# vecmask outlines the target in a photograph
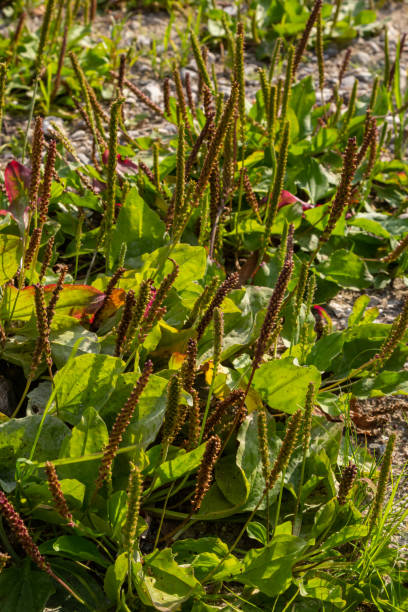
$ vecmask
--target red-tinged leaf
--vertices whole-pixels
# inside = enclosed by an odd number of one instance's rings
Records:
[[[123,169],[126,168],[133,170],[134,170],[136,174],[138,172],[138,168],[137,164],[136,164],[127,158],[123,158],[120,154],[117,154],[117,163],[118,167]],[[109,151],[107,148],[102,155],[102,160],[105,166],[108,164],[109,155]]]
[[[5,187],[10,205],[8,210],[15,219],[18,224],[21,233],[23,236],[28,220],[28,208],[29,200],[28,191],[31,173],[30,169],[17,161],[13,160],[7,164],[4,175],[5,179]]]
[[[285,206],[290,205],[296,203],[300,203],[303,210],[307,210],[313,208],[313,205],[302,200],[298,198],[288,191],[286,190],[282,190],[278,206],[279,209]]]

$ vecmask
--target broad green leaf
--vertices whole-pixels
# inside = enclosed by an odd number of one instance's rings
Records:
[[[144,557],[143,571],[137,573],[137,581],[136,585],[138,593],[143,603],[153,606],[158,610],[166,612],[178,609],[182,603],[195,597],[204,595],[204,591],[202,586],[194,576],[193,568],[178,565],[173,557],[171,549],[165,549],[160,551],[156,551]]]
[[[256,521],[253,521],[248,524],[247,529],[247,533],[249,537],[258,541],[264,546],[267,544],[267,533],[265,525]]]
[[[86,408],[92,406],[98,411],[107,402],[115,387],[118,375],[123,363],[120,359],[106,355],[85,354],[74,358],[58,371],[54,378],[57,389],[56,399],[59,416],[71,424],[77,424]]]
[[[307,357],[306,361],[308,365],[312,365],[322,372],[330,370],[331,363],[334,358],[341,354],[342,349],[345,339],[344,333],[340,332],[334,332],[334,333],[324,336],[314,344],[310,352]]]
[[[81,536],[75,535],[64,535],[52,540],[50,540],[40,545],[40,550],[43,555],[54,555],[71,558],[71,559],[78,560],[91,561],[102,567],[109,567],[109,562],[105,555],[104,557],[95,543]]]
[[[106,444],[108,440],[108,433],[107,428],[103,420],[92,405],[84,410],[77,424],[73,428],[70,437],[67,437],[62,446],[59,457],[62,458],[68,457],[73,458],[78,458],[100,452]],[[58,473],[63,477],[75,478],[84,484],[91,485],[94,481],[97,475],[100,463],[100,460],[95,460],[78,463],[79,464],[71,463],[67,466],[61,465],[58,469]]]
[[[168,256],[168,247],[162,247],[149,254],[142,255],[140,258],[129,261],[129,265],[131,265],[147,279],[156,275],[155,282],[159,283],[168,274],[173,270],[173,264],[167,259],[170,257],[175,260],[179,267],[179,273],[173,286],[177,289],[181,290],[188,287],[190,283],[197,282],[203,278],[206,270],[207,259],[205,248],[198,246],[193,246],[183,243],[175,246]],[[163,265],[161,272],[157,275],[157,269]]]
[[[14,472],[17,459],[22,458],[28,458],[35,438],[42,419],[42,415],[34,415],[18,419],[14,419],[0,424],[0,477],[3,482],[14,482]],[[60,419],[50,416],[46,416],[43,424],[34,455],[33,459],[37,461],[53,460],[58,457],[59,451],[64,439],[69,435],[69,429]]]
[[[369,531],[369,527],[365,525],[347,525],[343,527],[336,533],[331,534],[322,544],[323,548],[327,549],[336,547],[341,546],[346,543],[353,540],[358,539],[362,539],[366,537]]]
[[[0,576],[0,605],[2,612],[43,612],[49,598],[55,591],[56,584],[45,572],[31,568],[30,562],[26,562],[22,568],[16,567],[10,567],[4,570]]]
[[[13,278],[17,271],[19,266],[23,251],[21,238],[5,234],[0,234],[0,285],[2,285]]]
[[[337,608],[343,609],[343,608],[347,602],[342,599],[342,588],[340,584],[337,584],[333,581],[323,578],[319,576],[309,579],[304,586],[303,596],[314,598],[320,602],[330,602]]]
[[[373,280],[373,278],[369,271],[365,262],[355,254],[344,249],[334,251],[328,260],[321,263],[315,268],[319,275],[327,280],[334,282],[343,287],[354,289],[362,289],[370,286]]]
[[[165,224],[160,218],[147,204],[139,195],[137,188],[132,188],[128,193],[119,213],[115,229],[113,233],[112,244],[113,256],[115,260],[119,254],[122,243],[125,242],[127,246],[126,261],[139,256],[145,253],[149,253],[153,251],[164,242]]]
[[[157,477],[153,490],[169,482],[171,482],[196,470],[200,464],[206,447],[205,442],[195,449],[187,453],[181,454],[169,461],[167,461],[161,464],[156,471]]]
[[[314,524],[310,534],[314,537],[317,537],[323,532],[331,526],[335,519],[337,507],[335,499],[331,499],[318,510],[315,515],[314,520]]]
[[[354,302],[352,311],[348,319],[348,326],[349,328],[354,325],[358,325],[361,320],[362,320],[365,310],[368,305],[370,301],[370,297],[366,295],[361,295]]]
[[[215,467],[215,479],[218,486],[224,496],[233,506],[244,505],[248,498],[250,490],[250,484],[245,475],[244,471],[237,465],[235,455],[227,455],[218,460]]]
[[[128,556],[126,552],[124,552],[117,557],[114,564],[109,566],[106,572],[104,580],[104,591],[112,602],[119,602],[120,598],[120,591],[128,572]]]
[[[176,554],[176,559],[178,563],[183,565],[191,563],[194,570],[195,575],[198,580],[202,580],[207,574],[219,565],[217,570],[212,577],[212,580],[216,581],[232,579],[233,575],[241,571],[241,564],[235,556],[229,553],[228,546],[218,538],[212,537],[206,537],[195,540],[191,539],[181,540],[173,544],[172,549]],[[226,557],[222,563],[219,562]]]
[[[95,354],[100,352],[100,345],[96,334],[84,328],[77,323],[64,331],[52,330],[50,335],[53,363],[59,370],[65,365],[69,358],[76,342],[81,338],[81,342],[75,355],[79,356],[82,354],[91,353]],[[70,317],[60,316],[59,318],[73,319]]]
[[[385,370],[378,375],[372,378],[366,377],[355,383],[352,388],[353,394],[360,398],[379,397],[386,395],[395,395],[399,394],[404,395],[408,394],[408,372],[404,371],[389,371]]]
[[[357,215],[347,222],[348,225],[357,227],[365,231],[380,237],[384,238],[388,238],[392,235],[388,232],[380,222],[370,218],[370,215]]]
[[[263,548],[250,550],[245,556],[243,560],[243,572],[235,578],[238,581],[257,588],[262,592],[270,596],[275,596],[283,592],[289,587],[292,582],[292,568],[294,564],[302,558],[302,554],[307,550],[308,544],[302,539],[295,536],[287,535],[280,535],[273,538],[271,542]]]
[[[293,363],[290,357],[283,359],[270,361],[264,364],[256,371],[253,381],[253,387],[259,393],[262,398],[271,408],[291,414],[304,407],[305,399],[309,383],[314,383],[315,388],[319,388],[321,380],[320,372],[313,366],[298,366]]]

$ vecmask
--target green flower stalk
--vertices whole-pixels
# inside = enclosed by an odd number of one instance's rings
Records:
[[[66,150],[74,159],[78,164],[82,163],[78,156],[74,146],[67,136],[60,127],[54,122],[49,122],[52,127],[52,133],[53,137],[61,143]]]
[[[215,117],[215,114],[214,97],[210,89],[204,83],[203,88],[203,97],[204,113],[207,119],[210,115],[214,114]],[[213,132],[209,138],[210,141],[213,134]]]
[[[196,64],[200,75],[202,80],[209,89],[212,89],[211,80],[207,68],[206,62],[201,51],[200,45],[196,34],[192,30],[191,35],[191,40],[192,48]]]
[[[376,104],[378,93],[380,80],[379,76],[376,76],[373,83],[371,93],[370,100],[368,105],[370,109],[374,109]]]
[[[50,264],[52,257],[53,253],[53,249],[55,238],[54,236],[51,236],[46,246],[43,259],[39,276],[39,280],[41,283],[46,273],[46,271]]]
[[[129,80],[125,78],[124,83],[137,97],[140,101],[157,114],[162,118],[166,118],[163,112],[157,104],[156,104],[137,87]]]
[[[312,29],[321,11],[322,4],[322,0],[315,0],[311,13],[306,24],[301,38],[296,48],[295,56],[294,57],[293,74],[296,73],[301,60],[304,53],[306,49],[307,43]]]
[[[221,441],[219,437],[215,435],[210,438],[207,442],[203,458],[198,471],[195,492],[192,501],[192,512],[195,513],[199,511],[203,500],[210,487],[211,484],[214,467],[219,455],[221,448]]]
[[[39,207],[40,222],[42,226],[46,221],[51,194],[52,181],[54,176],[54,172],[56,155],[56,141],[52,140],[49,144],[47,158],[45,167]]]
[[[0,131],[1,133],[4,109],[5,99],[5,92],[7,77],[7,65],[3,61],[0,65]]]
[[[270,299],[264,321],[258,338],[256,342],[253,361],[253,372],[260,366],[268,344],[271,335],[276,325],[282,305],[286,290],[292,274],[294,265],[293,258],[293,240],[294,226],[291,224],[287,242],[287,248],[285,261],[281,270],[273,292]]]
[[[163,101],[164,111],[165,115],[169,116],[171,115],[170,100],[170,81],[169,77],[166,77],[163,82]]]
[[[312,271],[308,280],[307,285],[305,305],[306,314],[310,312],[314,301],[314,296],[316,289],[316,278],[315,273],[316,272]],[[305,347],[306,343],[308,327],[308,322],[305,320],[299,334],[299,344],[303,347]]]
[[[112,104],[109,128],[109,151],[107,171],[106,202],[105,224],[106,238],[106,248],[105,255],[107,268],[109,265],[111,242],[111,235],[114,219],[116,199],[117,170],[117,135],[120,116],[120,108],[124,101],[124,98],[119,98]]]
[[[267,79],[265,71],[263,68],[258,68],[258,73],[262,94],[265,115],[268,116],[270,111],[269,112],[270,98],[270,84]]]
[[[0,575],[5,568],[7,564],[11,559],[11,557],[10,555],[6,553],[0,552]]]
[[[268,441],[267,423],[266,412],[265,408],[263,406],[257,410],[258,434],[258,441],[259,447],[262,463],[262,469],[265,482],[267,481],[270,469],[270,463]]]
[[[269,112],[267,116],[267,122],[268,140],[269,146],[272,146],[274,139],[274,135],[275,127],[277,112],[277,86],[272,84],[270,88],[269,101]]]
[[[367,109],[366,114],[365,126],[364,130],[363,139],[359,150],[356,157],[356,162],[357,168],[361,164],[364,159],[372,139],[372,130],[374,127],[373,122],[376,120],[371,117],[371,109]]]
[[[343,79],[349,65],[350,60],[351,58],[352,50],[350,47],[346,52],[339,70],[338,79],[338,87],[340,88]]]
[[[46,309],[47,319],[49,327],[51,327],[52,321],[55,314],[55,308],[56,306],[63,288],[65,277],[68,271],[68,265],[59,265],[59,277],[55,287],[52,292],[52,294]]]
[[[367,166],[364,175],[366,179],[370,178],[374,168],[377,157],[378,139],[378,130],[376,120],[377,119],[373,118],[371,133],[371,141],[369,147],[369,156]]]
[[[214,166],[217,164],[224,140],[234,113],[237,96],[237,86],[234,84],[232,88],[230,97],[225,107],[215,132],[214,136],[209,144],[207,152],[192,198],[192,206],[197,206],[203,194]]]
[[[187,110],[187,106],[179,70],[175,67],[173,70],[173,76],[176,88],[176,93],[179,107],[182,120],[187,127],[189,124],[189,118]]]
[[[29,190],[29,204],[32,211],[36,210],[37,204],[37,200],[41,176],[41,161],[44,138],[42,124],[43,126],[43,121],[42,117],[38,116],[35,121],[35,124],[33,137],[31,159],[31,170]]]
[[[343,160],[343,167],[340,182],[335,197],[330,209],[329,218],[326,226],[320,237],[319,242],[318,249],[329,240],[331,234],[337,222],[340,218],[345,208],[350,204],[351,194],[352,182],[356,169],[356,137],[349,138]]]
[[[80,85],[81,92],[85,105],[87,121],[94,139],[95,145],[99,145],[99,139],[95,123],[89,92],[85,75],[80,65],[77,57],[72,50],[69,55],[76,77]],[[101,157],[104,152],[100,146]]]
[[[293,79],[294,73],[294,50],[293,46],[290,46],[288,51],[286,69],[286,74],[281,97],[280,110],[280,116],[281,124],[285,126],[286,117],[290,99]]]
[[[24,271],[29,269],[34,257],[38,250],[40,245],[42,233],[42,227],[36,227],[33,231],[27,248],[24,257],[23,267]]]
[[[235,53],[234,76],[235,82],[238,83],[238,106],[240,125],[241,140],[244,142],[245,138],[246,118],[245,103],[245,96],[244,53],[244,27],[242,22],[238,22],[237,27]]]
[[[153,370],[153,364],[149,359],[145,364],[142,372],[127,401],[117,416],[110,434],[108,442],[103,451],[103,456],[96,481],[91,504],[104,481],[111,477],[111,470],[113,461],[116,455],[124,434],[130,423],[135,409],[144,390],[148,382],[150,376]]]
[[[151,284],[148,280],[143,280],[140,285],[139,291],[134,305],[133,314],[127,333],[127,345],[125,351],[129,350],[138,329],[143,319],[149,301],[151,297]]]
[[[379,261],[383,263],[390,263],[397,260],[402,253],[404,252],[408,245],[408,234],[402,239],[404,240],[400,241],[396,248],[392,251],[386,256],[382,257]]]
[[[117,334],[114,356],[119,357],[126,346],[127,342],[127,333],[133,317],[134,309],[136,301],[134,292],[133,290],[129,290],[126,295],[125,303],[122,315]]]
[[[196,370],[197,346],[197,342],[194,338],[190,338],[187,343],[186,356],[181,369],[182,385],[185,390],[191,393],[194,387],[195,378]]]
[[[389,478],[391,468],[393,452],[396,438],[395,434],[392,434],[389,438],[382,462],[378,481],[376,494],[372,504],[369,519],[369,534],[371,532],[377,522],[382,510],[385,496],[386,488]]]
[[[182,385],[181,384],[181,376],[178,374],[174,374],[170,380],[168,388],[167,402],[162,432],[163,449],[167,449],[173,441],[178,430],[178,421],[180,414],[180,405]]]
[[[227,132],[224,143],[223,167],[222,182],[222,197],[225,202],[231,193],[234,185],[234,179],[236,164],[236,124],[233,120]]]
[[[200,431],[200,403],[198,391],[193,388],[190,392],[193,398],[193,402],[191,406],[189,411],[188,430],[188,447],[190,451],[197,447],[199,443]]]
[[[177,222],[178,216],[184,207],[186,178],[185,169],[185,154],[186,150],[185,141],[185,125],[181,122],[178,129],[177,158],[176,180],[176,184],[174,198],[174,222]]]
[[[8,53],[9,62],[8,60],[9,65],[14,64],[15,55],[15,51],[21,36],[25,22],[28,14],[24,11],[22,11],[19,17],[10,45]]]
[[[258,201],[253,190],[248,174],[247,170],[244,166],[241,171],[243,174],[243,184],[246,198],[253,211],[260,221],[259,206]]]
[[[337,498],[339,505],[345,505],[348,497],[352,489],[355,479],[357,475],[357,465],[350,463],[344,467],[339,485],[338,493]]]
[[[71,2],[68,2],[66,12],[64,29],[58,59],[57,69],[51,94],[49,99],[53,100],[57,94],[60,86],[61,80],[61,75],[64,63],[66,52],[69,29],[69,24],[71,20],[70,12],[70,8]],[[60,3],[60,7],[62,10],[62,3]]]
[[[55,0],[47,0],[44,13],[40,34],[40,38],[36,56],[35,65],[35,74],[38,75],[42,67],[43,61],[44,52],[48,37],[50,25],[53,13],[54,12]]]
[[[271,229],[277,213],[280,196],[283,188],[286,171],[290,132],[290,124],[287,120],[284,125],[278,161],[274,177],[273,185],[266,213],[264,243],[259,260],[259,262],[262,262],[265,252]]]
[[[293,452],[296,446],[299,431],[302,419],[302,411],[300,410],[293,414],[288,423],[285,436],[281,447],[277,457],[267,477],[264,491],[265,493],[273,488],[276,483],[280,473],[284,472],[288,465]]]
[[[103,300],[101,306],[95,315],[91,326],[91,330],[94,331],[98,328],[103,315],[104,311],[108,304],[111,298],[114,289],[117,284],[123,275],[125,271],[125,267],[118,267],[117,269],[109,281],[107,287],[105,291]]]
[[[179,266],[173,259],[169,259],[173,265],[173,269],[162,281],[155,295],[151,305],[148,313],[145,319],[145,324],[148,328],[155,320],[158,309],[161,307],[178,275],[179,271]]]
[[[187,159],[185,172],[188,177],[191,171],[191,170],[197,159],[198,153],[203,143],[207,138],[211,132],[214,125],[215,112],[211,111],[208,115],[204,126],[198,136],[195,142]]]
[[[355,113],[358,88],[358,79],[355,79],[350,97],[348,106],[347,111],[344,118],[342,128],[342,133],[345,134],[348,128],[349,124]]]
[[[211,322],[215,308],[220,307],[224,299],[230,291],[238,287],[239,283],[239,273],[232,273],[226,278],[217,290],[212,300],[197,326],[197,341],[199,341],[209,323]]]
[[[34,285],[35,293],[35,302],[36,318],[38,334],[38,345],[41,350],[41,354],[44,354],[47,365],[50,370],[52,366],[51,347],[49,338],[50,330],[48,321],[47,310],[45,305],[44,290],[43,286],[37,284]]]
[[[317,16],[316,27],[316,39],[315,46],[317,59],[318,63],[319,83],[319,87],[322,92],[324,87],[325,81],[325,67],[324,63],[323,40],[323,25],[322,18],[321,5]]]
[[[213,360],[214,378],[221,360],[222,348],[224,329],[224,324],[223,313],[220,308],[216,307],[213,312],[214,332]]]
[[[306,262],[302,262],[298,281],[296,289],[296,293],[294,303],[294,311],[295,317],[296,319],[299,315],[305,292],[308,278],[309,270],[309,266]]]
[[[281,38],[277,38],[274,44],[269,71],[269,76],[268,74],[269,82],[271,82],[272,81],[276,67],[278,64],[280,56],[282,46],[282,42],[283,42]]]
[[[197,319],[200,313],[204,311],[207,307],[214,296],[218,286],[219,282],[219,277],[215,275],[210,282],[203,290],[202,294],[196,300],[190,313],[183,326],[183,329],[187,329],[193,326]]]
[[[124,544],[130,558],[132,558],[135,551],[137,528],[139,517],[143,487],[143,478],[139,467],[132,463],[130,463],[130,471],[127,496],[127,511],[125,524],[123,530],[123,538]]]
[[[213,169],[211,173],[209,181],[210,187],[210,224],[212,228],[216,222],[217,217],[220,206],[221,200],[221,185],[220,174],[218,164]]]
[[[54,464],[47,460],[45,467],[45,471],[47,476],[49,489],[54,500],[57,512],[66,520],[69,526],[74,527],[75,525],[72,514],[70,512],[64,495],[58,477]]]
[[[402,339],[408,326],[408,298],[406,298],[401,314],[397,316],[393,323],[389,334],[383,343],[378,354],[370,361],[374,363],[374,370],[378,372],[381,367],[391,356]]]
[[[190,74],[191,73],[187,72],[185,78],[185,87],[187,98],[189,108],[193,117],[196,118],[196,107],[192,91]]]

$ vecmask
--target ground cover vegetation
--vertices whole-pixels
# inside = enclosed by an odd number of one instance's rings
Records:
[[[402,527],[407,511],[395,502],[401,474],[391,475],[394,435],[380,460],[371,456],[356,435],[350,414],[357,399],[406,392],[408,301],[392,325],[377,323],[378,309],[370,308],[365,289],[382,288],[406,274],[408,237],[405,109],[408,93],[402,89],[399,64],[403,38],[392,57],[385,38],[384,73],[374,78],[369,98],[359,96],[357,80],[347,100],[339,93],[350,55],[347,51],[330,100],[324,100],[325,72],[323,49],[327,41],[372,32],[377,14],[363,2],[309,3],[301,0],[240,3],[233,18],[214,2],[189,8],[168,2],[169,26],[182,16],[190,25],[180,43],[194,55],[199,79],[195,84],[180,71],[187,54],[177,49],[165,58],[152,57],[163,77],[163,105],[153,102],[138,88],[132,75],[136,50],[120,48],[120,34],[89,44],[100,3],[47,1],[36,29],[26,29],[26,15],[38,5],[18,1],[1,8],[10,33],[0,44],[0,118],[26,113],[29,128],[2,142],[15,157],[5,167],[0,198],[1,372],[13,379],[16,402],[0,422],[0,600],[3,610],[33,612],[55,607],[64,610],[276,610],[408,610],[407,569],[391,539]],[[129,91],[169,128],[167,136],[132,138],[126,125],[133,111],[125,101]],[[79,115],[87,126],[93,164],[83,164],[70,137],[55,122],[42,119],[52,114],[74,121]],[[324,306],[342,287],[361,290],[344,330],[335,330]],[[259,91],[251,102],[246,96],[244,47],[252,48],[266,63],[259,71]],[[229,92],[222,92],[208,60],[208,47],[219,49],[231,80]],[[311,76],[298,78],[299,65],[313,47],[318,87]]]

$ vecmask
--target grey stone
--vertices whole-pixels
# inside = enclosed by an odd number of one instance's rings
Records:
[[[161,86],[157,83],[152,81],[148,83],[143,87],[143,89],[144,93],[156,104],[162,101],[162,91]]]

